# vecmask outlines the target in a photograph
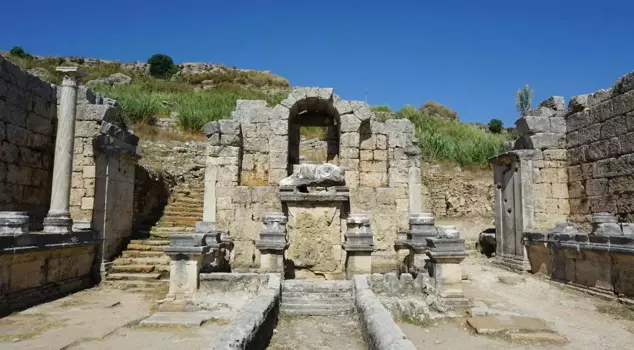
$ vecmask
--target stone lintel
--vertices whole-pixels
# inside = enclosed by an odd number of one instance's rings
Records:
[[[329,187],[327,192],[321,192],[303,193],[298,191],[297,188],[281,187],[280,190],[280,198],[281,202],[348,202],[350,196],[347,187],[338,187]]]
[[[496,164],[509,164],[515,160],[532,159],[536,152],[535,150],[521,149],[523,150],[514,150],[499,154],[488,159],[489,163]]]
[[[137,147],[124,141],[109,135],[101,134],[96,139],[96,145],[98,150],[106,154],[119,155],[126,155],[135,159],[142,157]]]

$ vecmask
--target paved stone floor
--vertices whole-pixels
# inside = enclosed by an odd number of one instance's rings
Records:
[[[201,327],[190,328],[168,327],[146,327],[138,325],[140,321],[154,312],[156,307],[156,300],[164,298],[165,291],[157,291],[153,294],[141,294],[106,288],[92,288],[52,302],[46,303],[0,319],[0,349],[31,350],[82,349],[185,349],[189,350],[208,347],[220,330],[229,322],[219,321],[209,321]]]
[[[567,340],[565,344],[537,343],[508,339],[508,335],[478,335],[462,320],[425,327],[406,324],[399,325],[418,349],[536,349],[632,349],[634,342],[634,313],[620,306],[589,295],[559,286],[534,276],[528,275],[523,278],[515,278],[517,275],[490,265],[485,259],[479,256],[470,256],[464,263],[464,269],[469,278],[465,283],[465,293],[487,307],[500,311],[534,317],[544,320],[551,330],[556,332]],[[609,313],[599,312],[608,309]]]
[[[277,327],[268,348],[270,350],[300,350],[352,349],[357,350],[366,349],[362,336],[360,327],[357,321],[354,317],[350,316],[324,317],[326,316],[299,316],[295,317],[287,316],[282,316],[279,320]]]

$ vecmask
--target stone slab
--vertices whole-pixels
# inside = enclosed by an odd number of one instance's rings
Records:
[[[555,333],[545,332],[535,332],[533,333],[519,333],[510,335],[511,340],[522,342],[531,343],[564,343],[568,340],[562,336]]]
[[[501,332],[549,332],[550,330],[543,319],[525,316],[505,316],[499,315],[497,316],[475,316],[468,319],[467,323],[476,330],[477,333],[482,334],[489,334]]]
[[[198,327],[208,320],[219,316],[212,312],[206,312],[157,312],[139,323],[144,326],[175,326]]]

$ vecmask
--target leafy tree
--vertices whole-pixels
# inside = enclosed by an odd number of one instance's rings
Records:
[[[32,58],[32,55],[31,55],[26,52],[25,52],[23,48],[19,46],[15,46],[10,50],[10,54],[17,57],[24,58]]]
[[[447,120],[459,120],[457,113],[443,105],[433,101],[426,101],[423,106],[419,108],[419,111],[426,113],[428,115],[435,115]]]
[[[497,119],[491,119],[488,125],[489,131],[493,133],[498,134],[502,132],[503,128],[503,123],[501,120]]]
[[[518,90],[516,96],[516,108],[520,115],[521,116],[526,116],[532,107],[533,92],[531,88],[527,84],[523,88]]]
[[[178,68],[174,63],[171,57],[163,54],[156,54],[148,59],[147,63],[150,65],[149,70],[150,74],[155,77],[165,79],[170,77],[177,72]]]

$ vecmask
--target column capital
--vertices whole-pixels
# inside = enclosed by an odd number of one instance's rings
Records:
[[[56,67],[56,71],[64,73],[63,80],[61,86],[77,87],[77,79],[83,75],[83,72],[79,70],[79,68],[75,66],[60,66]]]

